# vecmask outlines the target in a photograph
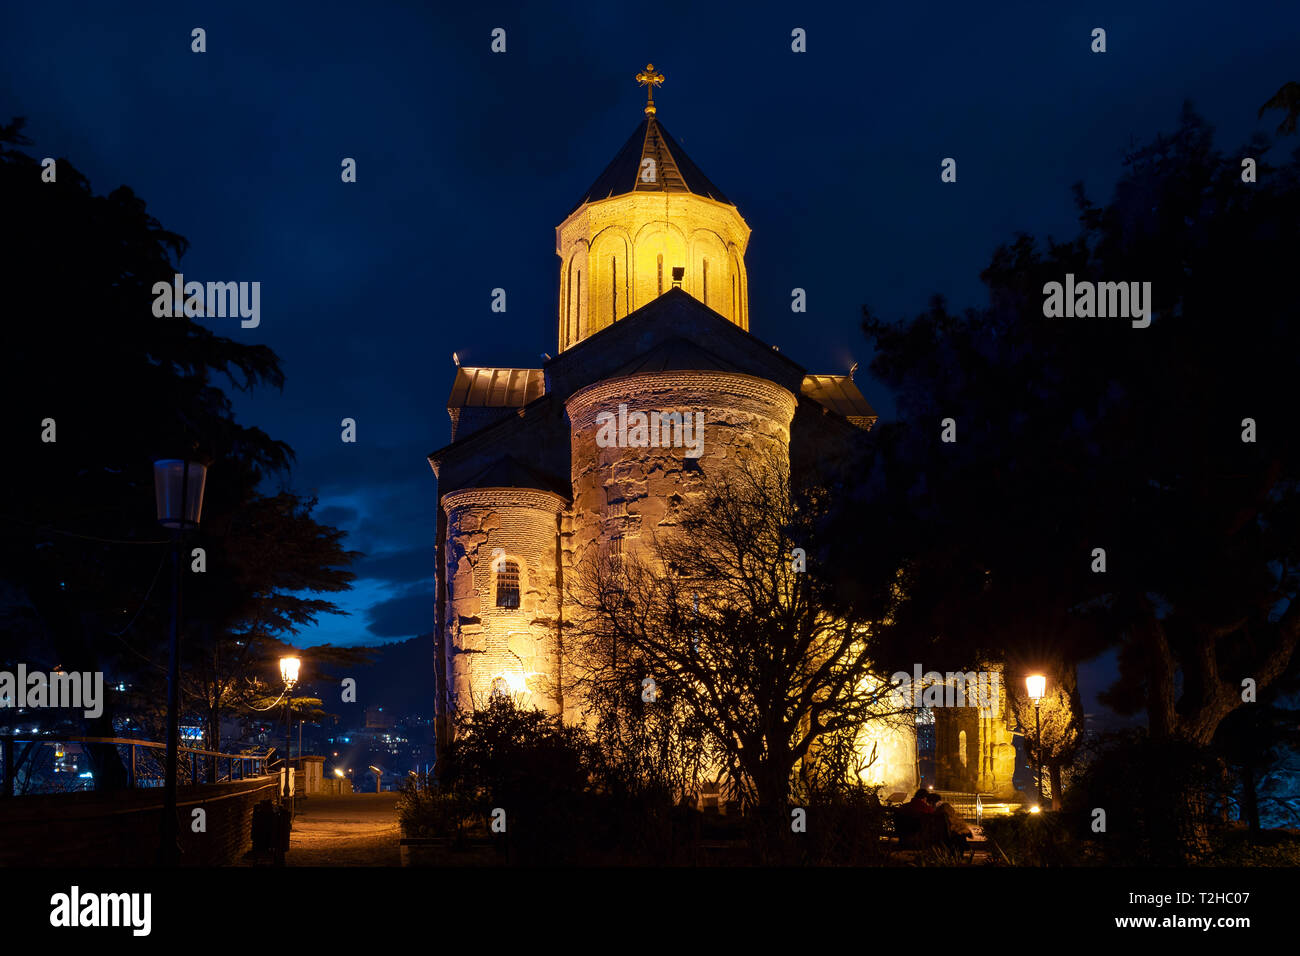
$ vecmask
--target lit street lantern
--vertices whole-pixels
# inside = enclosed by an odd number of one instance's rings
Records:
[[[286,745],[284,765],[284,779],[282,793],[285,803],[292,814],[292,805],[290,789],[290,755],[292,728],[291,715],[291,691],[298,681],[301,665],[301,659],[295,656],[281,657],[279,663],[281,677],[285,684],[286,706],[285,714],[286,728]]]
[[[301,665],[301,659],[297,657],[285,657],[280,659],[280,670],[282,679],[290,691],[297,682]]]
[[[1042,790],[1042,756],[1041,733],[1041,700],[1045,695],[1046,677],[1042,675],[1031,675],[1026,678],[1027,696],[1035,703],[1036,727],[1036,795],[1040,805],[1043,799]]]
[[[1046,677],[1041,675],[1031,675],[1026,678],[1028,698],[1038,703],[1045,695]]]

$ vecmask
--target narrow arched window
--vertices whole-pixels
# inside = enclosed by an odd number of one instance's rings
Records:
[[[572,344],[576,337],[576,331],[573,325],[572,316],[573,292],[572,284],[573,280],[573,263],[571,258],[568,268],[567,280],[565,286],[565,329],[566,345]]]
[[[518,562],[508,559],[503,559],[498,563],[496,573],[496,606],[500,608],[518,608],[520,603],[520,571]]]
[[[661,253],[657,257],[657,295],[663,295],[663,257]]]
[[[967,744],[967,732],[963,730],[959,732],[958,743],[958,755],[963,769],[968,765]]]
[[[702,272],[703,276],[703,295],[702,300],[707,307],[708,303],[708,261],[706,258],[703,262],[703,268]]]
[[[617,309],[617,262],[616,257],[611,256],[611,321],[615,320],[618,316]]]

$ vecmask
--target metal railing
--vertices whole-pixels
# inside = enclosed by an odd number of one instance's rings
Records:
[[[1000,797],[990,793],[935,790],[941,799],[953,806],[959,815],[969,822],[982,823],[985,818],[1008,815],[1021,805],[1021,800],[1016,797]]]
[[[166,745],[158,742],[129,738],[62,736],[0,736],[0,748],[4,752],[0,769],[3,774],[0,796],[13,796],[17,779],[24,764],[34,764],[27,776],[30,782],[38,749],[74,743],[86,745],[115,746],[127,775],[127,786],[132,789],[164,786],[165,779],[164,766]],[[193,785],[229,782],[267,775],[270,754],[237,754],[212,751],[182,745],[178,749],[177,775],[179,783],[188,782]],[[26,745],[20,760],[15,758],[15,753],[22,745]]]

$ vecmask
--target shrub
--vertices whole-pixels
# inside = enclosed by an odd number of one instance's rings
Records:
[[[1011,816],[985,819],[983,826],[986,836],[995,843],[1012,865],[1036,867],[1081,865],[1089,861],[1088,849],[1076,838],[1077,820],[1065,812],[1046,812],[1035,814],[1019,811]]]
[[[1193,801],[1200,797],[1203,816],[1208,799],[1219,787],[1219,769],[1209,752],[1184,742],[1152,740],[1145,732],[1131,732],[1107,737],[1097,755],[1082,771],[1071,790],[1066,793],[1064,819],[1068,821],[1073,834],[1109,864],[1134,865],[1171,862],[1167,851],[1175,841],[1176,815],[1183,810],[1178,802],[1185,794]],[[1095,810],[1105,810],[1106,830],[1094,834],[1091,825]]]

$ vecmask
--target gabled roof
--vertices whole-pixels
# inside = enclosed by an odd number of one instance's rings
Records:
[[[801,394],[841,415],[854,425],[861,428],[869,428],[877,419],[877,414],[849,375],[806,375],[801,386]]]
[[[479,407],[518,408],[541,396],[545,392],[544,375],[542,369],[525,369],[458,367],[448,403],[447,408]]]
[[[494,460],[489,465],[459,486],[456,490],[462,490],[468,488],[517,488],[541,490],[556,494],[566,500],[570,499],[570,489],[566,487],[558,480],[530,466],[510,455],[506,455]]]
[[[682,337],[674,337],[659,344],[609,373],[610,378],[621,376],[663,371],[698,370],[718,370],[732,372],[743,372],[739,367],[694,342]]]
[[[655,371],[654,363],[672,363],[659,368],[707,369],[719,368],[766,379],[798,394],[807,370],[678,288],[673,288],[635,311],[568,348],[545,364],[548,392],[564,402],[576,391],[599,380],[640,371]]]
[[[690,159],[654,116],[648,116],[636,129],[610,163],[572,209],[570,215],[584,204],[634,192],[687,192],[729,204],[730,202]],[[647,183],[640,180],[645,157],[654,159],[655,181]]]

